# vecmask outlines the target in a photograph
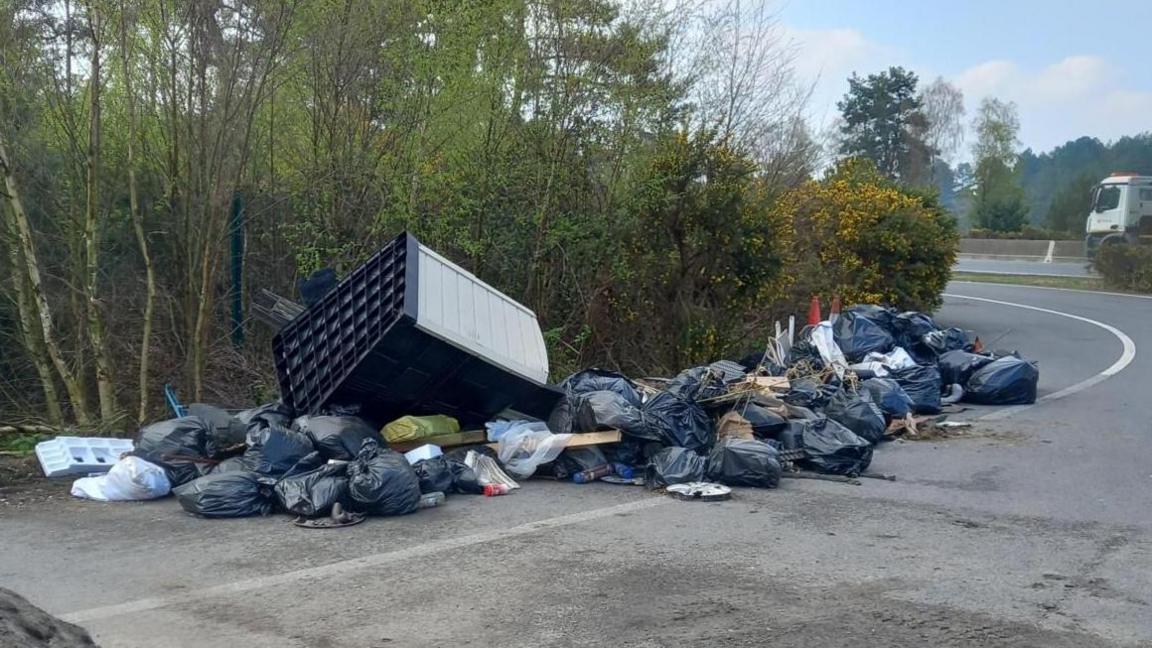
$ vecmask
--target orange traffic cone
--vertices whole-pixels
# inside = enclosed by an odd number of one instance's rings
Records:
[[[819,324],[822,319],[821,314],[819,296],[813,296],[810,305],[807,321],[808,324],[813,326]]]
[[[837,295],[833,297],[830,308],[829,322],[835,322],[839,316],[841,311],[841,302],[840,297]]]
[[[973,343],[973,353],[982,353],[984,349],[983,343],[977,335]]]

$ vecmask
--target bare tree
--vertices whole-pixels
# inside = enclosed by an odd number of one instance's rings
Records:
[[[137,422],[142,423],[146,420],[149,402],[149,379],[150,353],[156,294],[156,277],[140,206],[136,170],[136,152],[138,137],[138,120],[133,80],[132,63],[134,52],[128,33],[129,8],[127,2],[122,2],[120,8],[119,43],[122,80],[127,110],[128,131],[126,145],[126,163],[128,176],[129,208],[135,236],[145,267],[146,294],[139,353]]]
[[[965,111],[963,94],[961,90],[941,77],[937,77],[932,83],[925,86],[921,93],[922,110],[927,120],[927,128],[925,136],[926,143],[937,151],[939,158],[950,163],[954,158],[964,140],[964,121]]]
[[[22,202],[19,187],[3,135],[0,132],[0,173],[4,178],[6,194],[10,207],[13,228],[16,234],[27,278],[27,288],[31,297],[33,310],[38,320],[46,351],[58,373],[72,402],[74,416],[80,425],[90,425],[87,401],[82,385],[66,362],[55,336],[52,313],[44,289],[30,224]]]
[[[114,420],[117,415],[113,371],[108,352],[104,321],[100,306],[99,289],[100,214],[102,210],[100,202],[102,117],[101,95],[102,91],[102,17],[96,3],[92,1],[87,8],[89,33],[90,37],[88,138],[86,161],[86,207],[83,240],[85,255],[85,287],[87,332],[92,346],[101,418],[106,422]]]

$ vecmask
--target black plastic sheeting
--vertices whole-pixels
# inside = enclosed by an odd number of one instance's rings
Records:
[[[972,403],[995,405],[1031,404],[1036,401],[1039,371],[1035,363],[1015,356],[1005,356],[987,364],[973,372],[966,385],[963,400]]]
[[[861,362],[869,352],[887,353],[894,347],[895,341],[891,333],[881,324],[855,310],[849,310],[841,314],[832,325],[834,340],[850,363]]]
[[[829,474],[848,475],[857,475],[867,469],[872,459],[873,447],[867,440],[863,439],[835,421],[823,418],[790,421],[789,429],[782,434],[780,439],[783,449],[803,449],[807,456],[797,462],[802,467]]]
[[[352,416],[303,416],[294,421],[293,428],[307,436],[323,459],[328,460],[350,461],[354,459],[365,440],[371,439],[383,444],[383,439],[379,431],[360,418]]]
[[[285,511],[299,516],[310,517],[322,516],[330,513],[334,504],[339,503],[346,507],[350,501],[349,485],[347,475],[347,464],[341,463],[325,465],[307,472],[283,478],[277,482],[274,491],[280,506]]]
[[[861,382],[861,389],[868,392],[872,400],[881,410],[884,414],[891,418],[903,418],[912,412],[913,401],[896,380],[889,378],[873,378]]]
[[[661,488],[672,484],[685,483],[703,480],[705,474],[707,462],[706,458],[688,449],[679,447],[670,447],[657,452],[651,459],[645,470],[645,485],[650,489]]]
[[[778,487],[781,476],[781,467],[778,459],[779,455],[776,449],[764,441],[741,439],[728,439],[714,446],[708,457],[705,474],[707,479],[731,486],[745,486],[767,488]]]
[[[418,477],[403,455],[391,450],[381,448],[376,442],[370,440],[365,442],[355,460],[348,464],[348,475],[352,509],[375,515],[399,515],[413,513],[418,509],[421,493]]]
[[[940,355],[937,365],[941,375],[941,380],[943,385],[957,384],[965,386],[973,373],[978,369],[991,362],[994,358],[961,350],[951,350]]]
[[[658,434],[658,440],[663,441],[666,445],[682,447],[691,450],[705,450],[711,446],[715,439],[714,427],[711,419],[701,407],[690,401],[668,392],[662,392],[650,398],[645,404],[643,410],[648,425],[648,429]]]
[[[208,473],[215,462],[211,456],[216,454],[210,424],[199,417],[189,416],[155,423],[142,428],[131,454],[162,468],[172,486],[176,487],[190,482]]]
[[[848,391],[841,392],[832,398],[825,411],[827,417],[839,423],[857,435],[873,444],[877,444],[884,440],[887,423],[884,413],[872,400],[870,392],[862,390],[859,394]]]
[[[189,513],[208,518],[230,518],[266,515],[272,512],[274,505],[273,492],[274,480],[258,473],[243,471],[207,475],[176,488],[173,492],[182,508]]]
[[[911,400],[913,414],[939,414],[942,406],[941,399],[942,386],[940,372],[935,366],[927,365],[918,365],[890,371],[890,377],[898,383]]]

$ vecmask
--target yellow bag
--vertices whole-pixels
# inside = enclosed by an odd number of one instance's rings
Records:
[[[459,422],[454,418],[442,415],[433,415],[431,416],[405,416],[389,423],[383,428],[383,435],[388,442],[402,442],[418,440],[441,435],[456,434],[460,432]]]

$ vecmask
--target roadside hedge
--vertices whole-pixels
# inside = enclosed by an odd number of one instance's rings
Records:
[[[801,308],[813,294],[826,298],[839,294],[844,303],[884,303],[907,309],[932,310],[939,305],[955,260],[959,242],[955,218],[939,205],[935,195],[902,188],[880,175],[869,161],[851,158],[837,166],[824,179],[805,183],[782,197],[774,209],[791,217],[792,227],[789,268],[793,309]]]
[[[1114,288],[1139,292],[1152,293],[1152,246],[1138,245],[1107,245],[1101,247],[1094,262],[1095,269],[1101,274],[1106,284]]]

